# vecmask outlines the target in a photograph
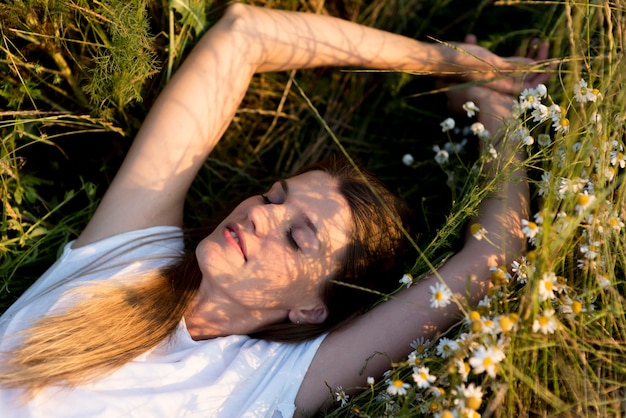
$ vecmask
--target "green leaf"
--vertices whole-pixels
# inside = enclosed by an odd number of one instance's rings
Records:
[[[205,30],[207,23],[205,8],[210,2],[205,2],[194,0],[170,0],[170,7],[181,15],[180,23],[193,29],[196,35],[200,34]]]

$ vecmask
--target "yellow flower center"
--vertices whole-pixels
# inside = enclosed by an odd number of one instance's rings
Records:
[[[502,331],[507,332],[511,330],[513,326],[513,322],[511,320],[508,316],[503,316],[499,318],[499,324]]]
[[[568,127],[570,123],[568,118],[562,118],[560,121],[561,126],[566,127]]]
[[[466,399],[466,405],[469,409],[476,410],[480,407],[481,403],[481,399],[479,397],[473,396]]]
[[[477,320],[473,320],[471,324],[471,331],[474,333],[479,333],[482,329],[483,325],[482,325],[481,321]]]
[[[454,418],[454,414],[450,411],[448,410],[446,410],[441,413],[441,418]]]
[[[477,311],[474,310],[470,312],[469,318],[472,320],[479,320],[480,318],[480,313]]]
[[[475,223],[470,226],[470,231],[472,235],[476,235],[482,228],[482,225],[477,223]]]
[[[546,282],[545,280],[545,287],[546,291],[552,291],[553,289],[553,283],[551,281],[547,280]]]
[[[535,261],[537,256],[535,250],[532,250],[527,252],[526,257],[528,261],[529,262],[531,263]]]
[[[581,206],[586,206],[588,203],[589,205],[590,197],[590,196],[586,194],[579,194],[577,199],[577,203]]]
[[[402,380],[397,379],[393,381],[393,386],[397,388],[402,388],[404,383]]]
[[[572,304],[572,312],[575,314],[579,314],[582,310],[582,304],[578,301],[574,301]]]
[[[593,90],[592,88],[592,93],[597,96],[598,94],[599,96],[600,92],[598,89],[594,88]]]
[[[434,295],[435,300],[440,301],[445,298],[442,292],[441,291],[437,291]]]
[[[419,375],[421,379],[426,380],[428,379],[428,374],[426,372],[422,371]]]
[[[491,357],[485,357],[483,360],[483,366],[486,368],[488,368],[494,364],[493,359],[492,361]]]
[[[539,324],[543,327],[547,326],[549,322],[549,318],[545,316],[541,316],[538,321],[539,321]]]

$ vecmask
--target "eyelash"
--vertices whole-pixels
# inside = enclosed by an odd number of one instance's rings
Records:
[[[298,251],[301,249],[300,247],[294,238],[292,228],[289,228],[286,232],[286,236],[287,240],[290,245],[294,250]],[[264,204],[273,204],[270,200],[266,195],[262,194],[260,195]]]
[[[286,236],[289,243],[295,251],[299,251],[301,249],[300,248],[293,236],[293,233],[291,228],[290,227],[286,233]]]

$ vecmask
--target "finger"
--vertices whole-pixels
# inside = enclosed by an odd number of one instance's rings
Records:
[[[464,42],[468,44],[472,44],[474,45],[477,43],[477,39],[475,35],[473,34],[467,34],[465,37]]]

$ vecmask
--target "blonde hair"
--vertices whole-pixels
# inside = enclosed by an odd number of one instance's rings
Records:
[[[172,334],[178,325],[190,300],[195,294],[201,278],[199,271],[195,266],[195,256],[186,256],[172,267],[154,271],[147,277],[128,285],[118,281],[111,283],[104,281],[93,282],[86,286],[70,290],[68,295],[80,301],[64,311],[41,318],[30,327],[15,337],[21,338],[19,346],[4,356],[0,378],[0,386],[26,389],[31,395],[47,386],[61,383],[67,386],[75,386],[111,372],[152,348]]]

